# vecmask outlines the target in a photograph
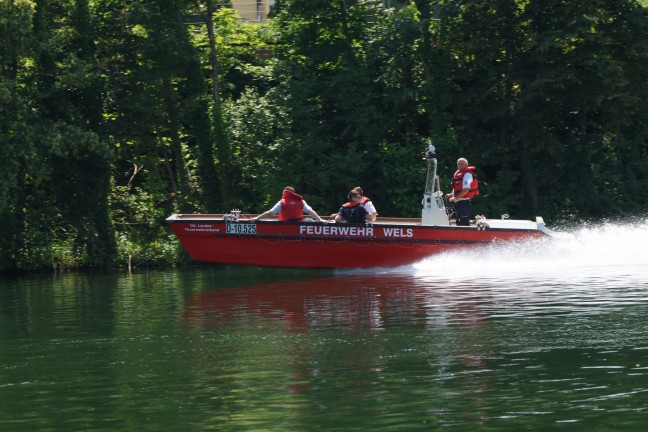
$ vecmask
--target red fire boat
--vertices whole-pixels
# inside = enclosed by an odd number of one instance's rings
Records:
[[[534,220],[489,219],[478,215],[470,226],[457,226],[453,224],[446,209],[437,174],[437,160],[428,154],[426,186],[422,202],[422,218],[379,218],[372,224],[367,225],[325,222],[280,222],[272,219],[256,221],[251,220],[256,214],[242,214],[236,210],[226,214],[175,214],[166,219],[170,227],[193,260],[227,264],[262,266],[329,268],[355,268],[394,267],[410,264],[435,254],[448,251],[502,243],[522,242],[549,237],[553,234],[546,228],[541,216]]]

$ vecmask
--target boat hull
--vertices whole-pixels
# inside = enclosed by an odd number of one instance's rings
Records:
[[[447,251],[501,242],[516,242],[545,237],[545,233],[537,229],[515,228],[490,228],[483,226],[459,227],[421,226],[418,219],[396,219],[365,226],[316,222],[230,221],[223,219],[222,215],[174,215],[166,220],[184,248],[194,260],[226,264],[287,267],[336,268],[394,267],[410,264],[435,254]]]

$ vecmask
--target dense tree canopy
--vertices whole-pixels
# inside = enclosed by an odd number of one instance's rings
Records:
[[[432,0],[396,1],[360,0],[278,0],[267,23],[243,23],[226,3],[173,0],[0,0],[0,209],[0,271],[54,268],[177,263],[184,258],[163,221],[171,212],[225,212],[234,206],[251,213],[266,210],[286,184],[294,185],[322,215],[336,210],[350,188],[361,184],[383,216],[417,216],[425,173],[419,156],[428,138],[437,145],[446,190],[458,156],[465,156],[477,167],[486,197],[475,201],[476,212],[496,216],[505,211],[520,218],[542,214],[550,221],[636,215],[647,211],[648,149],[648,17],[645,2],[633,0]]]

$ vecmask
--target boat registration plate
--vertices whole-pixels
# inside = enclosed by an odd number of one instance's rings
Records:
[[[228,221],[226,225],[226,234],[253,235],[257,234],[256,229],[256,224],[250,223],[243,223]]]

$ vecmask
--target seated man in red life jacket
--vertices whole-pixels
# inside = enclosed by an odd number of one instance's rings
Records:
[[[360,196],[360,204],[367,212],[370,216],[370,220],[367,220],[368,223],[373,223],[376,219],[378,214],[376,209],[372,202],[372,200],[364,195],[363,190],[360,186],[356,186],[351,190]],[[339,213],[331,214],[331,218],[335,220],[335,217],[339,215]]]
[[[454,174],[452,181],[453,192],[445,196],[448,201],[453,204],[456,215],[456,226],[469,226],[472,207],[470,199],[479,194],[477,177],[474,172],[475,166],[469,166],[466,158],[459,158],[457,161],[457,170]]]
[[[316,220],[320,222],[324,222],[321,218],[306,202],[301,196],[295,193],[295,189],[290,186],[286,186],[283,191],[282,198],[269,210],[252,219],[254,221],[273,215],[278,215],[280,221],[304,221],[303,214],[305,212],[311,215]]]
[[[359,185],[352,190],[360,195],[361,201],[360,199],[360,204],[367,212],[371,217],[370,224],[376,220],[378,214],[376,209],[371,199],[365,196],[364,195],[363,190]]]
[[[335,222],[360,223],[372,222],[372,217],[361,204],[362,196],[355,188],[348,193],[348,203],[343,204],[338,213],[334,218]]]

